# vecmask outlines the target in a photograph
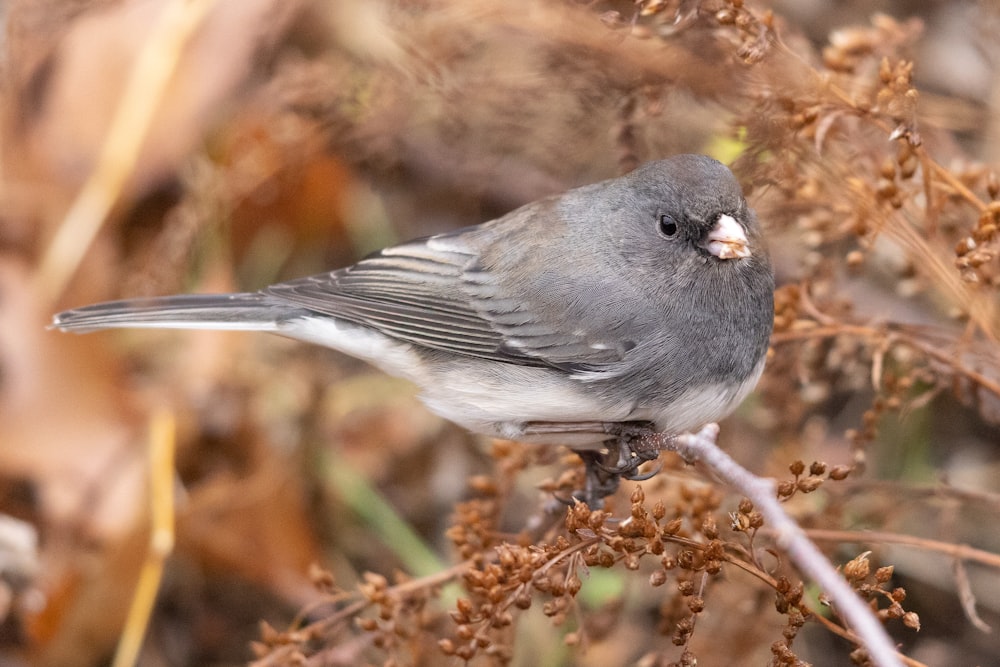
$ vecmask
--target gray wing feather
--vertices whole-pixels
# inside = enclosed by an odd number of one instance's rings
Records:
[[[483,290],[488,275],[477,269],[478,254],[464,243],[448,241],[455,236],[444,235],[389,248],[346,269],[271,286],[262,292],[306,309],[346,319],[379,330],[386,335],[431,349],[528,366],[592,367],[621,359],[622,350],[596,345],[580,330],[586,323],[554,325],[532,310],[528,299],[503,295],[497,284]]]
[[[278,284],[264,289],[264,293],[316,312],[328,314],[371,327],[389,336],[431,349],[501,361],[532,365],[544,365],[544,361],[526,357],[513,357],[502,351],[503,336],[475,310],[462,288],[464,267],[474,258],[467,254],[434,250],[423,240],[387,249],[346,269]]]
[[[97,304],[59,313],[52,326],[68,331],[83,332],[119,327],[232,329],[278,331],[288,322],[318,312],[373,328],[386,335],[428,349],[527,366],[590,370],[621,359],[625,349],[604,344],[585,330],[588,323],[553,321],[551,306],[532,302],[530,294],[509,295],[513,290],[479,267],[479,254],[452,236],[445,235],[390,248],[343,270],[274,285],[256,293],[212,295],[183,295],[125,300]]]

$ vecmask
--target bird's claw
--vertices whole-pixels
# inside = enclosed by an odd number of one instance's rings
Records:
[[[641,465],[658,457],[659,447],[643,446],[648,436],[655,432],[652,424],[648,422],[629,422],[607,425],[608,434],[612,436],[606,443],[607,453],[584,450],[578,452],[586,467],[584,488],[573,497],[585,503],[592,509],[600,509],[603,505],[603,499],[617,490],[622,478],[632,481],[643,481],[649,479],[659,472],[660,466],[652,471],[640,474],[638,470]]]
[[[653,470],[641,474],[634,470],[627,474],[623,474],[622,477],[630,481],[637,481],[635,482],[644,481],[650,479],[659,473],[662,469],[662,464],[657,464]]]

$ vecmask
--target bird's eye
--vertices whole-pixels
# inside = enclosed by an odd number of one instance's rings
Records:
[[[658,230],[665,238],[672,238],[678,233],[678,226],[675,220],[669,214],[661,214],[658,219]]]

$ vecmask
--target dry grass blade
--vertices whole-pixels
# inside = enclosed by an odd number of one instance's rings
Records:
[[[119,199],[138,158],[156,111],[186,44],[214,5],[216,0],[170,0],[165,6],[153,32],[134,65],[112,121],[94,170],[77,196],[45,252],[37,271],[38,292],[49,303],[54,303],[72,277],[113,207]]]
[[[149,466],[151,525],[149,547],[113,663],[113,667],[130,667],[136,664],[162,578],[165,562],[174,547],[174,501],[176,429],[173,415],[164,409],[154,414],[150,427]]]

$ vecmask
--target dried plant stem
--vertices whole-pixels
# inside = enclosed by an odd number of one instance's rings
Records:
[[[474,561],[466,560],[434,574],[416,578],[394,585],[389,590],[392,595],[402,597],[411,592],[423,589],[431,589],[445,584],[461,577],[464,572],[475,565]],[[315,621],[294,633],[303,637],[319,637],[339,625],[348,621],[373,604],[368,598],[359,598],[342,607],[329,616]],[[305,659],[296,643],[290,643],[275,648],[266,655],[249,663],[249,667],[268,667],[291,664],[300,658]]]
[[[164,409],[153,415],[150,431],[150,478],[151,530],[149,547],[113,662],[113,667],[130,667],[136,664],[162,578],[165,562],[174,548],[174,460],[176,429],[173,415]]]
[[[884,328],[861,326],[840,323],[837,324],[804,328],[792,331],[776,332],[771,339],[773,346],[800,340],[822,338],[831,338],[843,335],[858,337],[874,342],[891,338],[891,342],[906,345],[935,361],[953,369],[958,374],[997,396],[1000,396],[1000,382],[995,381],[982,373],[965,365],[955,353],[940,342],[925,342],[916,335],[907,334],[901,327],[892,332]]]
[[[971,561],[984,566],[1000,569],[1000,555],[962,544],[957,544],[931,539],[882,531],[863,531],[820,529],[813,528],[805,531],[810,538],[816,541],[851,542],[864,542],[870,544],[893,544],[912,547],[921,550],[939,553],[961,561]]]
[[[849,494],[869,493],[889,493],[898,499],[902,493],[908,498],[925,501],[930,500],[986,505],[989,511],[1000,512],[1000,494],[951,486],[945,482],[921,485],[910,485],[902,486],[897,482],[873,479],[855,479],[848,490]]]
[[[166,6],[133,67],[113,117],[93,171],[74,201],[70,209],[43,256],[37,275],[39,295],[50,301],[54,301],[72,277],[111,210],[119,199],[140,155],[157,110],[187,43],[216,0],[172,0]]]
[[[719,426],[710,423],[697,433],[663,440],[663,447],[677,452],[688,461],[700,461],[724,481],[750,499],[765,518],[767,524],[774,533],[776,542],[802,572],[819,584],[831,600],[839,615],[847,622],[878,667],[901,667],[902,661],[888,635],[872,611],[857,595],[795,522],[785,513],[777,497],[774,481],[755,476],[726,454],[716,443]]]

